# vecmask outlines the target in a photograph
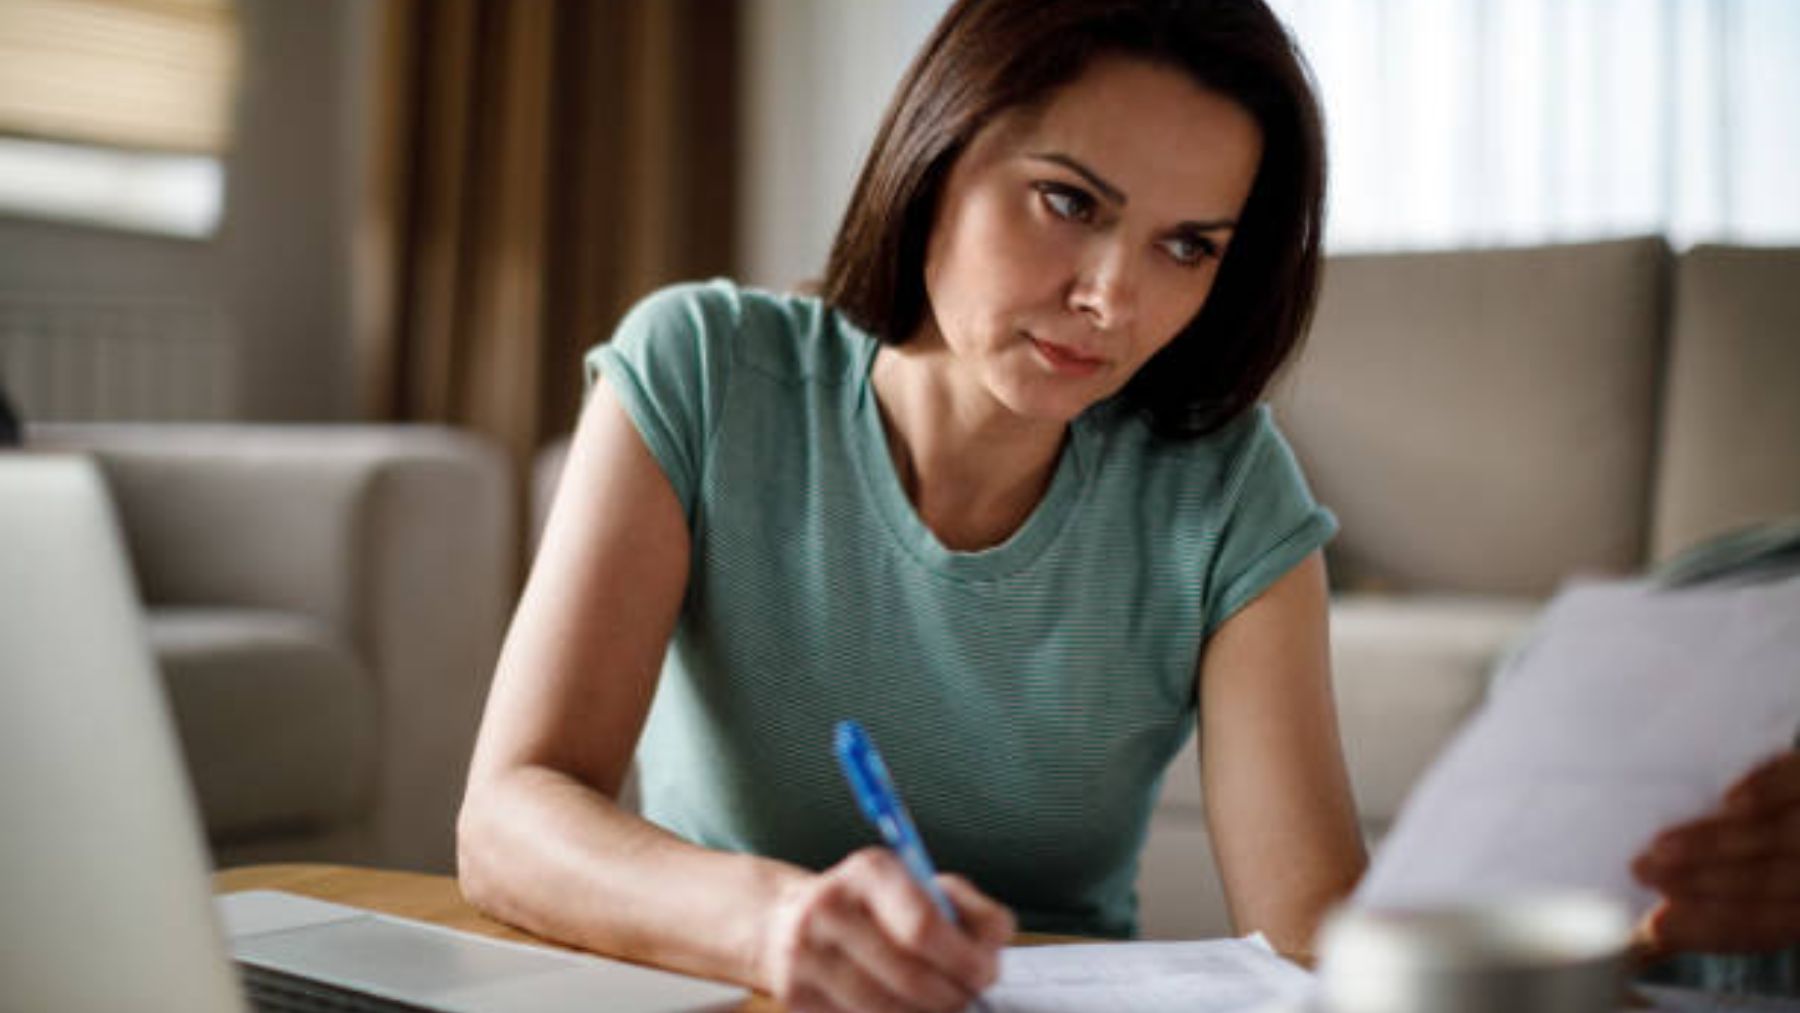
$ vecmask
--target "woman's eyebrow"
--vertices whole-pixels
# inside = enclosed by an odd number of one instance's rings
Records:
[[[1093,170],[1072,156],[1059,152],[1041,152],[1028,155],[1033,159],[1059,165],[1081,176],[1112,203],[1122,206],[1128,204],[1128,199],[1124,193]]]
[[[1185,221],[1176,226],[1176,231],[1204,232],[1234,230],[1237,223],[1234,219],[1215,219],[1199,221]]]
[[[1065,153],[1054,151],[1030,153],[1029,158],[1058,165],[1081,176],[1111,202],[1122,207],[1129,202],[1124,192],[1079,160]],[[1201,232],[1235,229],[1236,219],[1220,218],[1206,220],[1181,222],[1176,229]]]

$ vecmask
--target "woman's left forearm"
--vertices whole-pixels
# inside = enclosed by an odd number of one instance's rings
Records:
[[[1329,667],[1327,591],[1322,557],[1315,552],[1223,624],[1208,641],[1200,670],[1202,769],[1209,829],[1235,926],[1241,932],[1261,931],[1279,952],[1309,961],[1319,924],[1330,908],[1347,897],[1362,875],[1367,859],[1340,741]]]

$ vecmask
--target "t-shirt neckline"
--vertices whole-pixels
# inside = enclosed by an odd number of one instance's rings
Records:
[[[882,344],[872,336],[858,332],[863,344],[847,402],[850,445],[869,495],[899,548],[927,569],[951,578],[967,580],[993,579],[1015,573],[1031,565],[1065,527],[1081,494],[1088,468],[1090,428],[1085,414],[1073,422],[1048,489],[1020,527],[998,545],[969,552],[947,548],[921,519],[905,491],[894,465],[872,381],[872,367]]]

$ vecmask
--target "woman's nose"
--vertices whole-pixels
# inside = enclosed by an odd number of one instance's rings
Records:
[[[1129,326],[1135,316],[1138,293],[1132,256],[1122,243],[1105,243],[1082,266],[1071,288],[1069,301],[1071,309],[1085,317],[1096,330],[1113,331]]]

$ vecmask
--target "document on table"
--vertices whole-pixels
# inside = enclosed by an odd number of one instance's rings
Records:
[[[1569,586],[1553,600],[1531,643],[1500,674],[1488,700],[1414,789],[1355,896],[1355,903],[1383,906],[1465,900],[1541,887],[1591,888],[1618,896],[1640,914],[1653,898],[1630,876],[1629,863],[1662,828],[1713,809],[1727,786],[1759,761],[1793,744],[1800,721],[1800,576],[1756,585],[1712,585],[1672,590],[1639,581]]]
[[[1258,935],[1244,938],[1180,942],[1109,943],[1016,947],[1003,952],[1001,980],[983,996],[994,1013],[1219,1013],[1256,1010],[1310,991],[1313,975],[1277,955]]]

